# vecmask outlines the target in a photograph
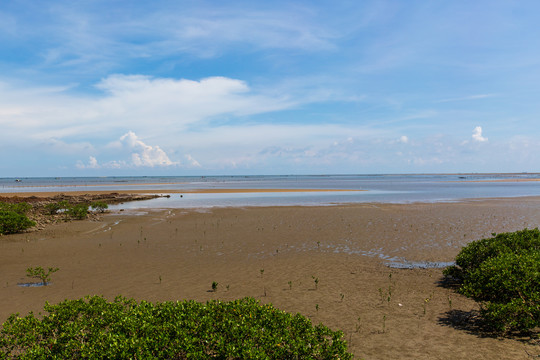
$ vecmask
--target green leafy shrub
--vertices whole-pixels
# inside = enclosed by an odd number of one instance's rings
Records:
[[[36,223],[27,217],[26,213],[31,207],[31,205],[24,203],[12,204],[8,203],[0,202],[0,234],[10,234],[20,232],[26,229],[36,225]]]
[[[340,331],[335,332],[322,325],[313,326],[308,319],[298,314],[292,315],[277,309],[270,305],[262,305],[252,297],[230,302],[210,301],[205,304],[192,301],[156,303],[140,302],[118,297],[111,303],[100,297],[95,296],[77,300],[67,300],[57,305],[45,304],[45,310],[50,314],[37,318],[32,313],[23,318],[11,315],[3,325],[0,334],[0,357],[35,358],[81,358],[104,359],[116,358],[159,359],[206,359],[210,358],[231,359],[351,359],[352,355],[347,352],[346,344]]]
[[[60,210],[63,208],[60,203],[50,203],[45,205],[45,208],[49,213],[51,215],[57,214],[59,210]]]
[[[456,265],[445,269],[444,274],[453,278],[457,281],[459,287],[458,291],[468,297],[472,298],[481,303],[481,314],[488,324],[498,331],[526,330],[540,326],[540,233],[538,229],[530,230],[526,229],[518,232],[498,234],[492,238],[479,240],[471,243],[462,249],[456,258]]]
[[[91,204],[91,208],[95,211],[102,213],[107,209],[108,209],[108,204],[102,201],[96,201]]]
[[[450,267],[444,270],[445,275],[451,276],[460,282],[464,281],[466,277],[481,265],[485,261],[490,258],[496,257],[500,254],[510,252],[515,252],[525,249],[535,249],[540,252],[540,230],[537,228],[532,230],[526,229],[520,231],[498,234],[493,237],[472,242],[462,249],[456,258],[456,266]]]
[[[72,205],[68,207],[66,211],[65,211],[68,216],[81,220],[86,218],[88,211],[89,206],[86,204],[75,204],[77,205]]]
[[[60,269],[59,268],[48,267],[47,271],[41,267],[36,267],[34,268],[27,268],[26,272],[28,277],[37,278],[39,279],[44,286],[47,286],[50,281],[52,273],[56,272]]]
[[[25,214],[31,209],[31,205],[25,202],[17,203],[10,203],[0,202],[0,210],[11,211],[15,212],[19,214]]]

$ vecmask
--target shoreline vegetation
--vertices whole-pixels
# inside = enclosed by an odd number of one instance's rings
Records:
[[[130,201],[139,201],[157,198],[164,195],[150,194],[128,194],[113,192],[114,193],[84,194],[67,194],[63,193],[49,194],[10,194],[7,196],[0,194],[0,204],[4,204],[8,206],[16,206],[21,203],[26,208],[23,212],[33,224],[24,228],[16,232],[42,230],[48,225],[60,222],[85,219],[98,220],[100,215],[105,210],[100,207],[98,211],[87,211],[94,204],[117,204]],[[68,211],[60,211],[78,205],[86,206],[86,210],[78,214]]]
[[[38,230],[0,237],[0,324],[12,314],[40,313],[46,300],[51,304],[97,295],[112,302],[118,295],[157,304],[162,302],[192,300],[202,303],[218,300],[228,302],[248,297],[291,314],[300,313],[315,325],[321,323],[335,331],[342,331],[350,352],[357,358],[375,359],[398,358],[424,359],[489,358],[509,359],[535,357],[540,354],[537,334],[517,333],[505,337],[482,326],[480,304],[454,291],[439,269],[395,269],[384,265],[389,260],[451,262],[468,243],[497,234],[537,227],[540,216],[540,197],[491,199],[448,203],[380,204],[373,203],[340,205],[331,207],[300,206],[251,208],[173,209],[95,214],[82,221],[65,222],[60,213],[57,220],[36,220]],[[0,201],[25,201],[38,207],[61,201],[88,203],[100,200],[122,202],[139,199],[140,194],[74,194],[44,197],[33,195],[24,199],[7,193]],[[31,288],[16,285],[26,279],[25,269],[38,266],[59,268],[48,286]]]

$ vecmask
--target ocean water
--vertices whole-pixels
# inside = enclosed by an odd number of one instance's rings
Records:
[[[311,205],[329,205],[347,203],[378,202],[383,203],[448,202],[470,199],[505,197],[540,196],[540,181],[523,181],[528,180],[540,179],[540,174],[526,173],[522,174],[449,174],[385,175],[315,175],[249,176],[154,177],[94,177],[38,178],[0,178],[0,193],[51,191],[68,193],[72,191],[87,191],[155,190],[166,195],[168,190],[183,191],[198,189],[308,189],[347,190],[351,191],[221,193],[195,193],[171,194],[171,198],[163,198],[121,205],[125,207],[150,208],[180,208],[240,206]]]

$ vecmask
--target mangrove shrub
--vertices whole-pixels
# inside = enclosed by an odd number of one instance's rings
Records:
[[[35,222],[31,220],[27,217],[26,213],[31,207],[29,204],[25,203],[12,204],[8,203],[0,202],[0,234],[10,234],[20,232],[35,225]]]
[[[445,269],[444,274],[454,279],[459,285],[458,291],[464,295],[473,299],[480,303],[482,316],[490,326],[499,331],[526,330],[540,326],[540,231],[536,229],[530,230],[526,229],[521,231],[497,234],[490,238],[479,240],[471,243],[462,249],[456,258],[456,265]]]
[[[108,302],[102,297],[95,296],[76,300],[67,300],[57,305],[45,304],[46,315],[36,317],[32,313],[22,318],[12,314],[4,324],[0,332],[0,357],[28,359],[40,358],[143,359],[207,359],[211,358],[226,359],[351,359],[352,355],[348,353],[342,331],[333,331],[322,325],[313,326],[310,320],[299,314],[294,315],[278,310],[269,304],[263,305],[251,297],[230,302],[212,301],[203,304],[193,301],[153,303],[117,297],[113,302]]]

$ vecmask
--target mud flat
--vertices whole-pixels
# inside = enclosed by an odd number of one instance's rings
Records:
[[[39,312],[46,301],[54,303],[87,295],[103,295],[111,299],[118,295],[153,301],[192,299],[199,301],[214,299],[230,300],[250,296],[293,313],[299,312],[334,329],[343,330],[353,353],[360,359],[527,359],[530,354],[540,354],[540,348],[528,339],[510,339],[494,337],[477,329],[474,320],[478,306],[441,285],[441,269],[427,266],[403,269],[388,267],[388,263],[423,264],[451,262],[461,247],[471,241],[496,233],[537,227],[540,222],[540,198],[520,198],[427,204],[363,204],[317,207],[282,207],[222,208],[198,210],[168,209],[110,213],[98,219],[51,224],[39,231],[0,237],[0,323],[12,313]],[[47,287],[21,287],[16,284],[27,282],[26,267],[60,267]],[[213,280],[218,283],[218,292],[209,292]]]

